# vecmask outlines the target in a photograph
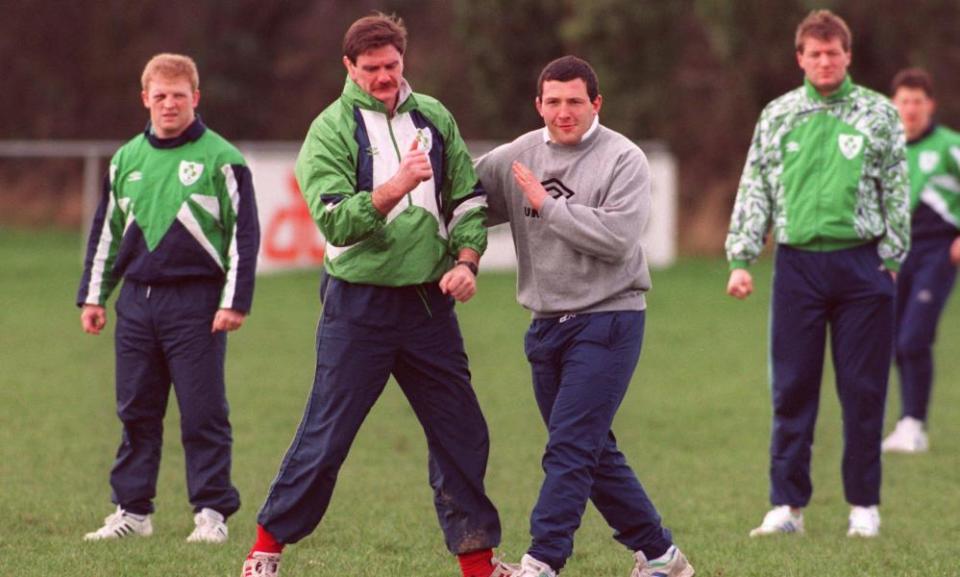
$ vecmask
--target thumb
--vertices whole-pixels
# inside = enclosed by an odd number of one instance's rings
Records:
[[[419,142],[419,138],[414,138],[414,139],[409,150],[413,151],[417,150]]]

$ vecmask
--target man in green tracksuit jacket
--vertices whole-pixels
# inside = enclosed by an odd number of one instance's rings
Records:
[[[259,240],[259,228],[252,176],[240,152],[221,136],[205,126],[196,112],[200,100],[199,75],[194,61],[186,55],[163,53],[152,57],[143,70],[141,99],[151,118],[144,132],[124,144],[112,158],[92,227],[77,300],[84,332],[99,335],[107,323],[107,299],[123,279],[116,305],[115,353],[117,414],[123,425],[122,439],[109,478],[116,510],[86,540],[115,539],[134,535],[149,536],[153,531],[152,521],[163,439],[163,423],[172,384],[178,401],[188,492],[196,526],[187,541],[223,543],[229,534],[225,522],[240,506],[239,493],[231,482],[232,436],[225,384],[226,333],[241,328],[252,305]]]
[[[760,116],[744,169],[725,246],[731,269],[727,292],[736,298],[745,299],[754,289],[747,265],[760,255],[767,230],[772,226],[777,247],[771,316],[771,379],[774,415],[770,455],[771,502],[774,506],[751,536],[803,531],[802,509],[811,498],[810,462],[826,338],[829,329],[844,426],[843,484],[846,499],[851,506],[848,536],[875,537],[879,532],[879,505],[881,477],[880,445],[893,336],[895,277],[909,247],[909,199],[903,131],[895,108],[881,95],[854,84],[846,72],[850,62],[851,35],[844,21],[827,10],[813,11],[798,27],[796,38],[797,61],[805,75],[804,85],[771,102]]]
[[[960,134],[934,121],[935,103],[932,77],[925,71],[916,67],[899,71],[892,83],[892,99],[900,114],[908,140],[907,151],[911,189],[911,249],[898,278],[897,313],[895,357],[899,375],[902,409],[896,428],[883,442],[882,451],[914,453],[927,451],[929,444],[926,429],[927,416],[934,376],[933,345],[939,320],[953,287],[960,257]]]
[[[475,395],[454,310],[454,300],[467,301],[474,293],[478,261],[486,246],[485,215],[486,200],[465,145],[450,114],[435,98],[413,93],[402,75],[407,33],[398,18],[379,14],[355,21],[344,38],[344,64],[349,75],[341,97],[319,115],[310,128],[297,161],[296,177],[312,214],[327,242],[322,290],[323,311],[317,337],[317,365],[312,393],[300,426],[258,516],[258,537],[244,565],[244,577],[276,575],[282,548],[312,533],[328,507],[338,472],[363,421],[392,374],[407,397],[426,434],[429,450],[430,483],[434,490],[436,510],[448,549],[459,557],[464,577],[506,576],[508,569],[492,560],[492,550],[500,541],[499,513],[484,493],[484,478],[488,455],[488,432]]]

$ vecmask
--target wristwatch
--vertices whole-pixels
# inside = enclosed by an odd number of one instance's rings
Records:
[[[454,265],[463,265],[467,267],[472,273],[475,277],[478,276],[479,269],[477,264],[471,261],[467,260],[458,260]]]

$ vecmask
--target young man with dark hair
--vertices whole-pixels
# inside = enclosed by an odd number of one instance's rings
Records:
[[[911,190],[911,249],[898,278],[896,341],[896,364],[899,371],[902,411],[895,429],[883,442],[882,449],[887,452],[919,453],[927,451],[929,446],[926,427],[933,377],[933,345],[938,323],[955,281],[960,253],[960,134],[934,122],[935,105],[933,79],[923,69],[909,68],[894,75],[891,92],[905,129]]]
[[[645,154],[628,139],[598,123],[602,101],[596,75],[588,63],[571,55],[548,63],[539,78],[535,105],[546,125],[500,147],[480,159],[476,167],[488,196],[488,224],[510,222],[518,259],[518,302],[534,313],[524,347],[532,370],[534,394],[549,435],[543,462],[545,477],[531,517],[532,545],[522,559],[519,577],[553,577],[563,568],[573,549],[573,538],[589,499],[616,532],[614,537],[635,554],[634,577],[690,577],[695,572],[681,551],[673,545],[671,535],[617,445],[611,426],[638,362],[644,331],[646,293],[651,283],[640,237],[650,214],[650,175]]]
[[[321,521],[331,498],[337,474],[361,425],[392,374],[407,397],[426,434],[435,508],[449,550],[458,556],[464,577],[505,577],[511,570],[492,558],[492,548],[500,543],[500,525],[497,511],[485,493],[484,482],[489,446],[487,427],[470,382],[470,376],[453,302],[470,300],[476,290],[477,263],[486,245],[485,200],[466,148],[450,113],[435,99],[412,91],[403,76],[406,32],[399,18],[379,14],[358,19],[345,34],[343,62],[348,75],[342,96],[320,113],[311,126],[297,160],[296,177],[312,214],[327,242],[324,279],[321,288],[323,311],[317,337],[317,364],[313,389],[301,423],[258,516],[258,538],[244,564],[243,577],[276,576],[282,548],[309,535]]]
[[[181,414],[181,433],[186,459],[189,500],[194,507],[196,528],[187,540],[220,543],[227,540],[226,519],[240,507],[239,494],[230,481],[232,439],[224,381],[226,332],[240,328],[251,308],[259,240],[259,229],[251,174],[238,150],[203,124],[195,112],[200,96],[198,74],[193,60],[184,55],[158,54],[147,63],[142,76],[142,103],[151,113],[146,132],[129,141],[114,155],[91,231],[83,276],[77,298],[84,332],[98,335],[106,324],[105,302],[121,278],[125,279],[117,302],[116,353],[117,412],[123,424],[123,437],[110,477],[116,512],[106,518],[103,527],[86,535],[87,541],[152,534],[151,520],[161,453],[164,417],[172,380]]]
[[[771,224],[777,246],[773,287],[770,353],[773,423],[770,453],[770,499],[774,507],[750,536],[803,532],[802,510],[811,498],[810,460],[822,378],[826,335],[829,330],[844,427],[843,486],[850,508],[848,536],[873,537],[879,534],[881,469],[880,446],[893,336],[896,273],[909,248],[909,199],[903,131],[895,110],[884,96],[854,84],[847,73],[851,58],[851,35],[844,21],[827,10],[812,11],[797,28],[796,59],[805,76],[804,85],[767,104],[756,127],[742,176],[726,242],[731,272],[726,292],[737,299],[748,298],[754,287],[747,266],[759,256]]]

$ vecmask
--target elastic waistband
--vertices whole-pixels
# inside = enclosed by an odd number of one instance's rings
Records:
[[[865,241],[861,240],[851,244],[845,244],[838,241],[830,248],[824,248],[825,244],[816,246],[812,243],[801,245],[797,245],[777,244],[777,250],[781,250],[805,253],[831,253],[854,252],[861,250],[868,249],[875,250],[879,243],[879,239],[875,239]]]
[[[203,277],[191,277],[179,279],[165,279],[154,281],[145,281],[126,277],[123,284],[135,287],[151,287],[155,289],[189,286],[205,286],[222,287],[223,283],[221,280]]]
[[[454,305],[452,297],[442,293],[437,282],[395,287],[353,283],[324,274],[321,284],[321,298],[324,308],[339,316],[361,320],[366,324],[394,325],[412,321],[417,318],[427,318],[450,311]]]
[[[645,291],[631,290],[578,310],[553,311],[549,312],[532,311],[532,319],[548,319],[574,315],[580,315],[607,312],[618,312],[641,311],[646,309]]]
[[[852,250],[868,246],[874,246],[878,244],[879,239],[872,239],[868,240],[860,239],[847,239],[843,240],[818,238],[802,244],[781,244],[777,246],[808,252],[836,252],[846,250]]]

